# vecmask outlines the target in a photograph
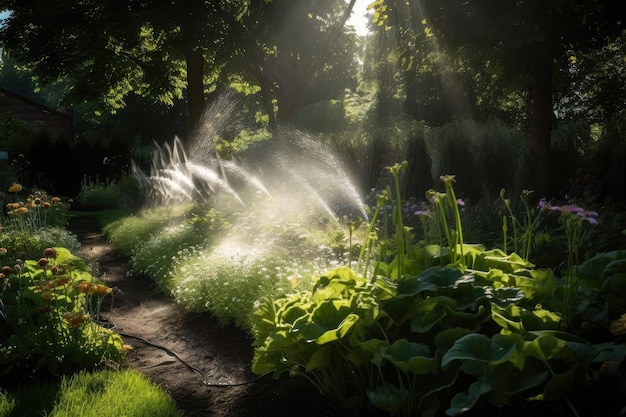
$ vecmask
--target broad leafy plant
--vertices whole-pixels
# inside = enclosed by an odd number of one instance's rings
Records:
[[[395,215],[394,234],[387,242],[380,238],[383,229],[376,218],[391,195],[389,191],[380,199],[356,268],[340,267],[319,276],[312,291],[295,293],[281,298],[263,300],[252,316],[255,351],[252,368],[258,374],[273,372],[276,379],[285,374],[306,378],[322,393],[349,408],[381,410],[396,415],[414,416],[459,415],[473,411],[512,409],[519,415],[530,414],[533,406],[560,409],[565,405],[570,415],[581,415],[576,395],[590,386],[590,378],[606,363],[623,363],[625,347],[609,331],[609,317],[617,317],[625,312],[621,287],[626,256],[623,252],[600,255],[574,269],[578,279],[559,280],[550,269],[538,268],[516,253],[464,243],[458,211],[461,203],[454,194],[452,184],[454,176],[441,177],[447,187],[444,193],[429,192],[434,207],[429,218],[437,222],[443,237],[442,244],[409,244],[409,232]],[[600,338],[587,338],[577,326],[593,322],[606,331]],[[583,316],[592,303],[599,316]],[[403,166],[397,165],[391,171],[396,180]],[[576,291],[566,288],[575,283]]]

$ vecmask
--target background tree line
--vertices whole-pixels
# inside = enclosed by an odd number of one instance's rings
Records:
[[[404,185],[406,194],[420,199],[440,174],[455,173],[461,193],[476,200],[505,188],[514,190],[533,189],[539,197],[592,193],[623,200],[625,196],[624,83],[624,13],[618,0],[525,0],[513,3],[494,0],[449,1],[429,0],[413,1],[373,0],[371,35],[362,39],[344,25],[354,3],[341,0],[203,1],[152,1],[0,0],[0,9],[11,11],[0,32],[4,52],[0,86],[16,92],[36,95],[55,108],[73,107],[81,146],[125,149],[123,157],[140,159],[153,140],[160,144],[178,135],[188,142],[199,139],[219,141],[218,150],[234,158],[254,141],[270,138],[279,126],[287,125],[313,132],[344,155],[366,191],[384,182],[384,165],[399,159],[411,161]],[[207,106],[222,96],[227,90],[238,118],[220,139],[196,134],[206,128]]]

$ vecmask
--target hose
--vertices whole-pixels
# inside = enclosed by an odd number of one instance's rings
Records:
[[[210,383],[206,381],[206,377],[204,373],[184,360],[175,352],[164,346],[157,344],[138,336],[130,334],[117,332],[120,336],[135,339],[145,344],[164,351],[174,357],[189,369],[199,375],[203,378],[203,385],[209,387],[235,387],[247,385],[254,383],[266,376],[272,373],[272,371],[267,372],[251,380],[238,383]]]

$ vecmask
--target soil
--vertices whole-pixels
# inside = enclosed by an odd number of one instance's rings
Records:
[[[236,417],[257,416],[336,416],[353,414],[345,410],[339,410],[323,398],[304,380],[286,377],[276,380],[269,376],[260,377],[249,371],[254,352],[250,335],[236,327],[224,327],[208,314],[197,314],[186,311],[170,297],[158,291],[149,277],[128,275],[129,262],[110,246],[95,217],[81,216],[70,219],[69,229],[81,243],[80,255],[94,265],[97,276],[116,290],[110,310],[104,314],[104,318],[132,349],[127,355],[124,366],[139,371],[169,394],[186,417],[223,416]]]

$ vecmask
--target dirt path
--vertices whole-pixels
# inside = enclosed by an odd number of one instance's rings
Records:
[[[222,416],[242,417],[251,416],[323,416],[346,415],[345,410],[338,412],[301,381],[294,379],[276,381],[267,376],[251,383],[257,376],[249,371],[253,351],[251,338],[239,329],[232,327],[221,327],[211,316],[186,312],[170,298],[158,292],[148,277],[127,277],[128,261],[112,250],[94,217],[78,217],[71,220],[69,227],[81,243],[80,255],[97,267],[97,275],[111,287],[116,287],[119,292],[115,297],[111,311],[105,315],[114,328],[133,349],[127,356],[126,365],[143,373],[169,393],[187,417]]]

